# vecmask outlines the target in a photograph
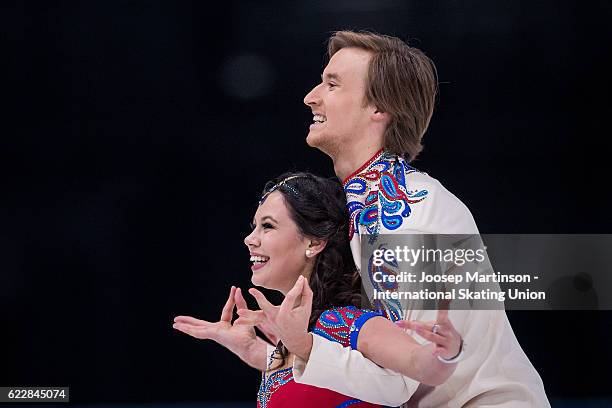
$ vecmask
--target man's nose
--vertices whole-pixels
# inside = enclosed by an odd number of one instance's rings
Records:
[[[313,106],[318,104],[319,100],[320,99],[317,90],[318,92],[319,85],[317,85],[306,95],[304,99],[304,103],[308,106]]]

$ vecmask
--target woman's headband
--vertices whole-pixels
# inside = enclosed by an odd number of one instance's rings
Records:
[[[298,178],[302,177],[304,178],[307,176],[301,175],[293,175],[295,176],[290,176],[284,179],[277,183],[273,186],[266,192],[263,194],[259,201],[259,205],[261,205],[270,194],[282,186],[286,184],[287,181]],[[299,196],[297,191],[293,186],[287,185],[286,186],[295,196]]]

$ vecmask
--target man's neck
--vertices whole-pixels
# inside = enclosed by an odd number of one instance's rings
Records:
[[[355,147],[347,149],[341,149],[334,158],[332,157],[335,173],[342,182],[371,158],[377,152],[382,148],[381,144],[375,144],[363,146],[357,148]]]

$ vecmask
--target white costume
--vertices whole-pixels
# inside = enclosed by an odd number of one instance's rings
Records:
[[[478,310],[464,311],[450,310],[449,316],[458,332],[463,336],[466,345],[465,356],[449,379],[437,387],[427,386],[393,371],[382,368],[364,357],[359,351],[352,350],[318,336],[313,336],[313,346],[307,363],[296,357],[293,368],[295,382],[326,388],[369,402],[392,406],[398,406],[406,403],[405,407],[501,407],[505,408],[530,407],[550,407],[541,379],[520,346],[503,310]],[[356,264],[360,266],[360,234],[400,233],[441,234],[478,234],[478,230],[469,209],[435,179],[413,168],[401,158],[379,151],[375,156],[349,177],[344,183],[351,220],[351,247]],[[404,317],[411,320],[431,321],[436,319],[437,310],[407,310]]]

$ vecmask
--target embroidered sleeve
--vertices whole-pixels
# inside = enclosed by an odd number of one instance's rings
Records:
[[[313,333],[327,339],[341,344],[345,347],[357,348],[357,343],[359,332],[364,323],[373,317],[382,316],[381,312],[375,312],[363,309],[359,309],[353,306],[349,306],[330,309],[323,312],[316,323]]]

